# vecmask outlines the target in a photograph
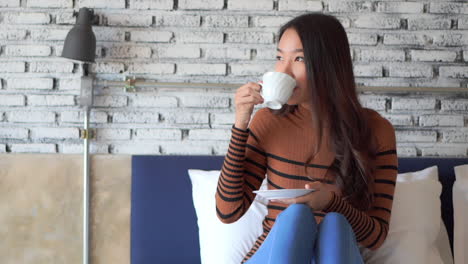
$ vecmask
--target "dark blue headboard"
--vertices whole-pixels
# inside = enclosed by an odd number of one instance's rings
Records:
[[[195,212],[192,201],[191,185],[187,169],[219,170],[223,162],[224,156],[132,156],[131,214],[131,264],[161,263],[168,264],[200,264],[198,233]],[[417,171],[435,165],[439,165],[439,178],[443,186],[441,198],[443,220],[447,228],[451,245],[453,245],[453,220],[452,187],[455,179],[453,167],[463,164],[468,164],[468,158],[399,158],[399,172]]]

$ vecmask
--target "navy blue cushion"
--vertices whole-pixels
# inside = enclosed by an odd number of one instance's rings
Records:
[[[187,169],[194,168],[208,170],[218,170],[222,167],[223,157],[207,156],[132,156],[131,217],[131,264],[158,263],[173,264],[195,264],[200,263],[198,228],[196,221],[196,216],[192,200],[191,182],[187,173]]]
[[[131,220],[131,264],[138,264],[154,263],[195,264],[200,263],[198,232],[195,212],[192,201],[191,184],[187,173],[187,169],[217,170],[221,168],[224,156],[146,156],[132,156]],[[443,187],[441,198],[442,204],[442,215],[448,230],[451,244],[453,240],[453,220],[452,187],[454,180],[454,174],[453,167],[462,164],[468,164],[468,159],[428,158],[399,158],[399,172],[417,171],[433,165],[439,165],[439,177]]]

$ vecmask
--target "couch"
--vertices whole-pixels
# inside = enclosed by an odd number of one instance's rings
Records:
[[[156,263],[162,263],[166,264],[173,263],[182,264],[186,263],[195,264],[200,263],[200,259],[197,220],[192,200],[192,192],[191,183],[187,171],[188,169],[219,170],[223,162],[224,156],[159,156],[137,155],[132,157],[131,215],[131,264]],[[441,205],[442,218],[448,233],[451,246],[453,250],[453,218],[452,187],[455,179],[453,167],[464,164],[468,164],[468,158],[448,158],[426,157],[420,158],[404,157],[399,159],[399,173],[421,170],[437,164],[439,171],[439,180],[442,184]]]

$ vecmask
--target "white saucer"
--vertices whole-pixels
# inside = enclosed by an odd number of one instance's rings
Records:
[[[295,198],[309,193],[315,191],[315,189],[281,189],[277,190],[257,190],[252,192],[255,193],[260,196],[269,200],[276,199],[282,199]]]

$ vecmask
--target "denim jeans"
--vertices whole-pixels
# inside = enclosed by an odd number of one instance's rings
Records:
[[[363,262],[354,233],[349,223],[344,216],[338,213],[328,213],[318,226],[311,209],[307,206],[302,204],[292,204],[278,216],[272,229],[261,246],[257,251],[245,264],[363,264]]]

